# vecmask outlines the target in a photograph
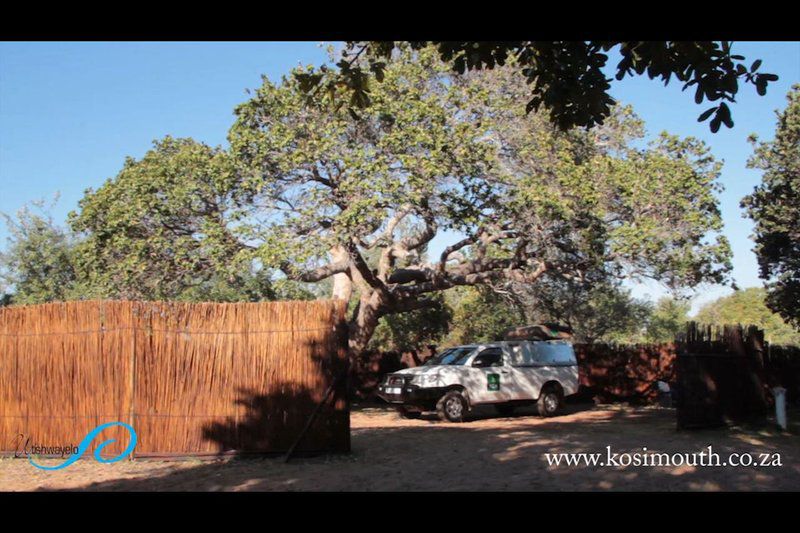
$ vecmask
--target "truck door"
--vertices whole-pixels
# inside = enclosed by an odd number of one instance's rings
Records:
[[[469,394],[472,404],[504,402],[510,400],[509,388],[512,384],[512,377],[509,366],[505,366],[502,349],[498,347],[490,347],[479,352],[473,359],[470,365],[467,383],[463,383]]]
[[[529,365],[533,364],[534,355],[530,350],[530,345],[526,343],[507,346],[508,352],[508,369],[510,372],[509,381],[513,383],[513,387],[509,387],[510,400],[533,400],[537,398],[542,384],[542,375]]]

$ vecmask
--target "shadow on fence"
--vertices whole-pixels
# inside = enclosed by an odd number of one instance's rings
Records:
[[[254,452],[281,453],[288,450],[335,379],[347,367],[345,303],[332,301],[205,304],[166,302],[89,301],[0,308],[0,451],[13,453],[8,444],[20,434],[40,445],[77,443],[100,423],[119,421],[133,425],[138,437],[134,456],[172,456]],[[342,380],[328,409],[323,410],[297,451],[347,451],[349,447],[349,408]],[[94,447],[111,437],[117,441],[101,450],[107,458],[121,454],[129,440],[118,428],[110,428],[91,443]]]
[[[261,453],[265,450],[284,452],[290,449],[301,434],[310,416],[324,398],[304,388],[297,388],[293,383],[285,383],[276,387],[273,393],[263,394],[250,390],[241,390],[235,403],[247,409],[243,417],[232,417],[205,425],[202,429],[203,438],[214,443],[218,448],[218,455],[230,454],[245,455]],[[298,453],[319,453],[329,451],[349,451],[349,414],[343,407],[346,401],[342,394],[335,394],[324,403],[310,431],[303,436],[297,448]]]

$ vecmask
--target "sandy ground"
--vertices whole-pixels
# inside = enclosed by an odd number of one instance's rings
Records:
[[[790,412],[791,426],[788,433],[780,433],[768,427],[685,431],[676,431],[672,409],[617,406],[572,406],[565,415],[544,420],[528,409],[519,411],[514,417],[497,418],[492,411],[478,411],[474,419],[461,424],[442,423],[431,417],[421,420],[401,420],[390,408],[356,408],[352,415],[352,454],[295,459],[287,465],[279,458],[168,461],[142,460],[100,464],[87,457],[60,471],[45,471],[34,468],[24,459],[0,459],[0,491],[55,490],[148,491],[192,490],[205,491],[285,490],[366,491],[391,490],[800,490],[800,413]],[[758,463],[766,453],[771,463],[779,453],[782,466],[720,467],[649,467],[549,466],[544,454],[563,452],[600,452],[605,459],[606,446],[612,446],[614,452],[640,452],[644,445],[652,452],[687,453],[703,451],[710,443],[724,461],[730,453],[750,452]]]

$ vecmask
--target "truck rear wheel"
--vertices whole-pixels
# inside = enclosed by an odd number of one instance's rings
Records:
[[[467,404],[466,400],[461,392],[456,389],[445,394],[437,403],[437,413],[440,419],[444,421],[455,422],[463,422],[467,409]]]
[[[556,415],[561,406],[561,392],[557,386],[550,385],[542,389],[539,397],[537,401],[537,409],[540,415],[546,417],[551,417]]]

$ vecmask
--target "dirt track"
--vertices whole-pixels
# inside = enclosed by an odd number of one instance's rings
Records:
[[[352,415],[352,454],[301,459],[285,464],[279,459],[229,459],[222,461],[125,461],[102,465],[88,458],[59,471],[40,471],[21,459],[0,459],[0,490],[204,490],[331,490],[710,490],[800,490],[800,429],[795,421],[788,434],[779,434],[771,429],[729,429],[694,431],[675,431],[674,411],[654,408],[571,406],[565,416],[542,420],[527,409],[510,418],[495,418],[493,412],[477,412],[477,419],[461,424],[446,424],[431,418],[423,420],[402,420],[391,410],[380,408],[356,409]],[[724,460],[730,452],[751,452],[757,460],[762,453],[781,455],[782,467],[650,467],[548,466],[544,453],[560,452],[603,452],[609,444],[617,452],[639,452],[644,445],[652,452],[702,452],[710,443]],[[797,420],[799,413],[790,413],[790,420]]]

